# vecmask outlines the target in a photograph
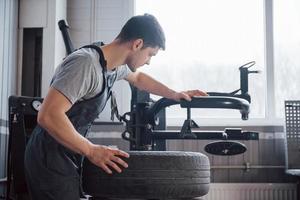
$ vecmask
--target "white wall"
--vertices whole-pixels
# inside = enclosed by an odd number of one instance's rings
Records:
[[[84,1],[80,0],[69,0],[67,6],[67,20],[70,27],[70,35],[75,48],[97,41],[102,41],[105,43],[111,42],[117,35],[125,23],[134,13],[134,0],[88,0]],[[119,106],[119,110],[121,114],[128,111],[130,106],[130,90],[127,82],[121,81],[114,86],[114,90],[116,94]],[[110,121],[110,103],[108,102],[107,106],[100,116],[100,121]]]
[[[54,23],[55,29],[55,60],[54,67],[58,67],[57,66],[65,56],[66,54],[65,46],[63,40],[61,32],[57,24],[59,20],[68,18],[67,17],[67,0],[58,0],[60,1],[56,1],[56,5],[55,24]]]
[[[20,0],[19,13],[19,27],[22,28],[44,27],[48,26],[47,25],[47,5],[48,1],[46,0],[38,0],[40,1],[34,0]]]
[[[5,163],[7,155],[8,135],[8,97],[16,92],[16,53],[17,45],[16,47],[17,35],[17,25],[18,1],[16,0],[1,0],[0,3],[0,179],[5,177],[6,168]],[[3,189],[0,184],[0,194],[3,193]]]
[[[59,34],[59,28],[57,22],[61,19],[66,19],[66,0],[47,0],[47,25],[43,31],[43,56],[42,61],[43,59],[42,66],[42,96],[44,97],[47,93],[52,76],[57,65],[62,60],[65,55],[65,48],[63,43],[61,34]]]
[[[16,16],[18,7],[18,2],[15,0],[14,1],[10,0],[0,1],[0,120],[6,121],[8,117],[8,111],[7,107],[8,103],[8,96],[15,93],[15,83],[16,77],[15,79],[16,69],[16,52],[17,46],[16,48],[17,28],[17,20]],[[1,134],[3,132],[1,128]]]
[[[42,69],[42,96],[44,97],[47,93],[52,76],[56,67],[65,55],[65,49],[62,38],[57,23],[61,19],[66,19],[66,10],[67,0],[20,0],[19,25],[19,43],[18,47],[19,51],[18,64],[19,71],[18,76],[19,84],[18,93],[21,94],[21,82],[22,60],[23,28],[43,28],[43,44]]]

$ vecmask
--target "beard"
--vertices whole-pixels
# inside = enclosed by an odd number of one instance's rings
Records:
[[[136,70],[136,68],[135,68],[133,63],[132,63],[130,59],[128,63],[127,61],[127,65],[132,72],[135,72]]]

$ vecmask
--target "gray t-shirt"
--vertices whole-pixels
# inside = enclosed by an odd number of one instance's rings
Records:
[[[99,62],[99,55],[95,49],[89,48],[82,48],[69,55],[57,68],[52,81],[51,86],[62,93],[73,105],[76,101],[80,101],[85,99],[89,99],[101,92],[103,84],[103,79],[102,68]],[[107,71],[107,73],[117,73],[117,81],[125,78],[132,72],[127,65],[123,65],[118,67],[113,71]]]

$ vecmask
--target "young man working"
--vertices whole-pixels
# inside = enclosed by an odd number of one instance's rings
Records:
[[[104,46],[86,46],[74,52],[64,59],[57,69],[51,83],[50,88],[38,114],[38,125],[35,129],[27,145],[25,155],[25,164],[26,176],[30,194],[33,200],[63,199],[70,200],[79,200],[80,176],[77,169],[81,167],[82,156],[86,157],[93,163],[103,169],[106,173],[111,174],[113,170],[121,173],[121,166],[125,168],[129,166],[120,157],[130,157],[126,152],[99,145],[93,144],[85,137],[92,123],[104,108],[114,82],[123,78],[138,88],[154,94],[179,101],[181,99],[190,100],[192,96],[203,96],[207,93],[197,90],[182,92],[176,92],[145,74],[135,70],[145,64],[150,64],[151,57],[156,55],[160,49],[165,49],[165,37],[162,29],[157,20],[151,15],[146,15],[132,17],[124,26],[120,33],[114,41]]]

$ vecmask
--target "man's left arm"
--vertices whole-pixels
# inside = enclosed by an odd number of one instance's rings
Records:
[[[180,92],[175,91],[158,81],[153,78],[145,73],[136,71],[137,72],[131,73],[125,78],[125,79],[139,89],[142,90],[146,91],[153,94],[161,96],[178,101],[181,99],[184,99],[190,101],[192,96],[206,96],[208,95],[204,92],[199,90],[191,90]]]

